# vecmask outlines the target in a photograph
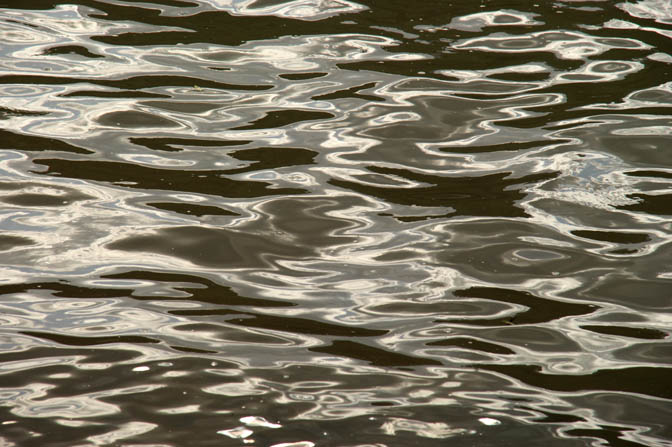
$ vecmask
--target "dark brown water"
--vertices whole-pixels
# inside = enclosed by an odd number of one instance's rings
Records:
[[[349,446],[672,446],[672,5],[668,0],[610,1],[534,1],[262,0],[0,0],[0,447],[141,446]]]

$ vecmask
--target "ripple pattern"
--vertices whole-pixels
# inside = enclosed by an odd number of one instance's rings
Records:
[[[275,447],[500,445],[625,446],[672,447],[672,262],[672,158],[668,149],[672,139],[672,9],[666,1],[509,3],[312,0],[156,0],[41,0],[0,6],[0,447],[250,445]]]

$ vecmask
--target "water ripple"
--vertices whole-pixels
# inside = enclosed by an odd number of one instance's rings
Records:
[[[164,0],[158,1],[80,1],[64,6],[47,0],[0,10],[0,293],[0,446],[182,445],[266,445],[276,447],[474,444],[521,444],[535,438],[548,445],[670,446],[670,299],[670,159],[670,9],[665,2],[560,2],[523,5],[413,2]]]

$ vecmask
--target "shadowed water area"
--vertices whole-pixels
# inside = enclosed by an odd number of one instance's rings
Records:
[[[422,446],[558,446],[671,447],[672,438],[672,7],[668,0],[607,1],[593,0],[523,1],[275,0],[0,0],[0,447],[144,446],[385,447]]]

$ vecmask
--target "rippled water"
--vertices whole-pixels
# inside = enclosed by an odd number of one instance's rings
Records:
[[[668,0],[551,2],[347,0],[4,0],[0,7],[0,446],[415,446],[672,446],[672,6]]]

